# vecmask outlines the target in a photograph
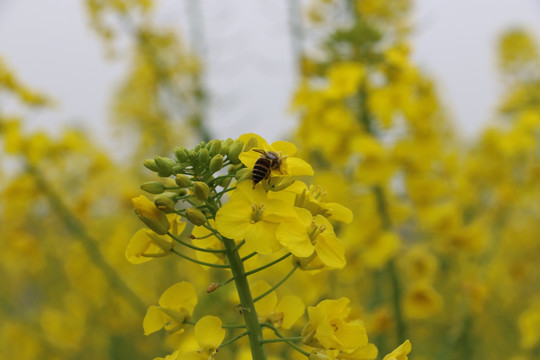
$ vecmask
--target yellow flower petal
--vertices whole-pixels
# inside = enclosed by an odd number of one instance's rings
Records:
[[[261,254],[271,254],[281,249],[281,246],[277,240],[275,235],[278,224],[261,221],[258,222],[247,227],[247,231],[245,235],[245,240],[250,249],[254,250]]]
[[[257,141],[257,147],[265,150],[268,149],[268,144],[265,139],[258,135],[254,133],[247,133],[240,136],[239,136],[238,140],[242,140],[246,144],[251,138],[255,138]]]
[[[315,246],[315,250],[317,254],[323,263],[328,266],[333,268],[337,268],[341,269],[346,265],[345,252],[345,248],[343,242],[334,236],[323,233],[317,237],[317,243]]]
[[[255,306],[258,316],[265,319],[273,312],[278,302],[277,294],[273,291],[267,295],[263,298],[255,303]],[[260,280],[251,286],[252,295],[254,298],[268,291],[271,287],[265,280]]]
[[[148,257],[141,257],[142,253],[147,250],[151,243],[151,241],[146,234],[146,229],[141,229],[136,232],[130,240],[126,249],[125,253],[127,260],[133,264],[137,264],[146,262],[152,259]]]
[[[152,305],[148,308],[143,320],[143,324],[144,334],[148,335],[157,331],[163,328],[167,322],[168,316],[161,311],[157,306]]]
[[[244,238],[247,231],[247,225],[251,224],[252,209],[251,204],[245,201],[231,200],[220,208],[217,213],[215,222],[217,230],[226,237],[232,239],[240,239]]]
[[[352,211],[348,208],[340,204],[336,203],[325,203],[321,206],[330,210],[331,214],[329,217],[329,219],[342,222],[346,224],[351,223],[353,219],[353,215]]]
[[[289,157],[284,160],[282,167],[283,167],[283,171],[286,175],[293,176],[312,176],[314,173],[313,168],[305,161],[299,158],[293,157]],[[272,174],[278,175],[280,174],[273,171]]]
[[[173,285],[166,290],[161,296],[159,300],[159,305],[165,308],[173,310],[178,311],[183,308],[187,310],[191,315],[198,301],[194,286],[190,282],[183,281]]]
[[[408,358],[408,354],[410,353],[411,349],[411,344],[409,340],[406,340],[406,341],[393,351],[389,354],[384,357],[383,360],[407,360]]]
[[[376,359],[378,354],[378,350],[376,346],[375,345],[371,343],[361,347],[353,352],[343,357],[343,359],[360,360],[372,360]]]
[[[307,226],[299,219],[295,220],[282,222],[278,227],[276,231],[276,237],[279,242],[297,257],[307,257],[312,255],[315,249],[311,241],[307,232]],[[308,213],[310,218],[312,217],[308,210],[302,209],[298,210],[304,210]]]
[[[197,340],[202,349],[217,349],[222,342],[225,336],[225,331],[222,327],[222,321],[218,317],[212,316],[205,316],[199,320],[195,326],[194,332]]]
[[[367,345],[368,341],[365,328],[361,324],[356,324],[341,322],[337,327],[334,334],[342,349],[355,349],[361,346]]]
[[[273,148],[275,152],[277,152],[281,151],[283,155],[293,156],[297,151],[296,147],[293,143],[285,141],[276,141],[271,144],[271,148]]]
[[[305,312],[305,305],[299,297],[290,295],[282,298],[281,300],[273,312],[279,313],[283,313],[283,319],[281,327],[285,329],[290,329],[296,322]]]

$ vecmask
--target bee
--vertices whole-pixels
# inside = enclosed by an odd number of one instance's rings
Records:
[[[254,184],[253,187],[258,183],[268,178],[272,170],[278,170],[279,172],[284,157],[277,153],[272,151],[265,151],[261,149],[253,149],[253,150],[262,154],[256,162],[253,169],[252,175],[252,179]]]

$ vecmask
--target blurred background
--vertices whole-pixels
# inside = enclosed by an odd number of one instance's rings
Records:
[[[328,201],[343,203],[354,211],[354,223],[335,228],[347,245],[348,268],[326,274],[302,274],[279,291],[284,295],[307,283],[320,285],[305,291],[303,302],[312,306],[323,298],[351,297],[354,315],[364,320],[370,339],[379,349],[379,359],[409,337],[413,345],[413,359],[501,359],[524,360],[540,358],[539,200],[540,160],[540,5],[537,1],[345,0],[236,1],[110,0],[60,1],[0,0],[0,285],[0,359],[152,359],[182,346],[184,340],[162,334],[144,337],[141,324],[145,311],[171,283],[188,279],[202,293],[215,274],[169,257],[136,266],[124,259],[125,246],[141,226],[133,212],[130,199],[141,194],[140,183],[155,179],[141,164],[145,159],[172,154],[175,146],[192,146],[203,140],[234,138],[252,131],[268,140],[289,139],[297,144],[300,155],[314,165],[316,182],[324,185]],[[206,301],[233,303],[228,292]],[[275,348],[279,358],[299,358],[285,349]]]
[[[184,44],[204,62],[205,70],[204,83],[209,99],[208,122],[214,132],[224,137],[235,136],[245,131],[264,132],[269,139],[275,140],[289,133],[295,126],[294,115],[286,111],[298,78],[295,64],[298,48],[312,49],[320,39],[321,34],[310,31],[309,14],[300,12],[299,5],[306,9],[307,1],[292,5],[285,1],[262,2],[238,1],[227,3],[206,0],[198,2],[164,0],[157,3],[154,18],[159,25],[177,28]],[[121,53],[112,58],[107,56],[99,37],[91,27],[84,1],[53,2],[1,0],[0,5],[0,51],[23,80],[30,80],[35,87],[49,94],[57,101],[54,113],[35,114],[41,126],[53,128],[59,123],[78,123],[110,139],[110,98],[122,77],[126,75],[129,57]],[[464,136],[476,136],[492,115],[503,86],[497,71],[496,48],[498,38],[503,32],[516,27],[526,29],[537,35],[540,31],[540,5],[534,0],[480,0],[472,2],[415,0],[407,19],[410,26],[411,56],[415,63],[436,80],[443,101]],[[295,34],[294,26],[306,28]],[[124,38],[119,46],[127,46],[128,40]]]

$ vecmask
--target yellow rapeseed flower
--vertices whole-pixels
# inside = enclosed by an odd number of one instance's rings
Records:
[[[179,354],[178,360],[212,360],[216,354],[224,338],[226,333],[224,329],[222,329],[222,322],[218,317],[212,316],[205,316],[198,321],[194,328],[195,337],[200,347],[198,350]]]
[[[295,145],[289,142],[283,141],[276,141],[269,145],[263,138],[255,134],[249,133],[239,137],[239,139],[246,143],[251,139],[255,139],[257,145],[249,151],[240,154],[239,158],[246,167],[253,169],[256,162],[261,156],[261,153],[253,150],[254,149],[264,150],[266,152],[274,152],[281,158],[281,164],[279,169],[271,169],[270,177],[310,176],[314,174],[312,167],[302,159],[292,156],[298,151]]]
[[[290,295],[284,297],[278,302],[278,298],[276,293],[273,291],[260,300],[256,302],[255,306],[260,323],[268,322],[277,327],[281,327],[285,329],[290,329],[295,323],[305,312],[305,305],[299,297]],[[260,280],[251,286],[252,296],[256,297],[270,290],[271,286],[264,280]]]
[[[320,215],[318,215],[314,218],[308,210],[300,208],[296,208],[297,218],[282,222],[277,228],[276,235],[279,242],[296,256],[302,258],[310,257],[315,252],[321,261],[326,265],[332,268],[342,268],[346,265],[345,252],[345,248],[341,240],[336,237],[332,225],[327,219]]]
[[[359,321],[348,321],[348,316],[350,312],[349,299],[343,297],[336,300],[326,300],[322,301],[315,307],[312,306],[308,307],[308,312],[309,320],[302,331],[303,341],[307,345],[315,347],[322,347],[327,350],[334,349],[348,351],[353,351],[367,345],[368,341],[365,328]]]
[[[147,311],[143,321],[143,325],[145,336],[153,333],[163,328],[170,333],[182,330],[184,321],[190,318],[198,301],[194,286],[188,282],[182,281],[168,288],[161,296],[158,302],[159,306],[150,306]]]
[[[416,282],[405,295],[403,307],[405,315],[409,318],[416,319],[422,319],[431,316],[441,309],[443,301],[441,295],[430,285],[424,282]]]
[[[147,229],[141,229],[132,236],[125,253],[127,260],[133,264],[140,264],[151,260],[156,257],[160,257],[168,255],[174,244],[172,239],[167,236],[157,234]],[[180,235],[186,226],[186,222],[181,222],[179,216],[175,214],[166,215],[171,233],[175,236]]]
[[[346,207],[338,203],[331,203],[325,201],[326,193],[320,185],[308,187],[303,181],[295,181],[294,183],[282,191],[268,195],[271,197],[280,199],[286,201],[293,201],[295,206],[309,210],[313,216],[321,215],[331,220],[343,222],[347,224],[351,222],[353,218],[352,211]]]
[[[260,186],[253,189],[251,181],[245,181],[238,184],[236,190],[231,196],[230,201],[218,210],[215,221],[217,229],[223,236],[240,241],[245,238],[247,248],[262,254],[269,254],[280,250],[281,246],[276,238],[275,232],[280,222],[288,219],[292,219],[296,217],[293,206],[282,201],[274,199],[269,199],[266,192]]]
[[[406,340],[406,341],[393,351],[389,354],[384,357],[383,360],[408,360],[408,356],[406,356],[410,353],[411,349],[411,344],[409,340]]]

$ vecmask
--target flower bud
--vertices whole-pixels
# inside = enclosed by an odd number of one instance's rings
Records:
[[[233,179],[229,177],[225,177],[220,180],[218,180],[220,181],[216,184],[224,188],[227,188],[230,184],[232,180]]]
[[[167,177],[171,175],[172,175],[172,168],[175,164],[173,160],[165,157],[159,157],[159,156],[154,159],[156,166],[157,164],[158,172],[158,176],[163,177]]]
[[[185,217],[192,223],[197,226],[201,226],[205,224],[207,220],[207,219],[203,212],[195,208],[188,208],[185,213]]]
[[[155,204],[145,197],[142,195],[131,200],[135,208],[135,211],[139,218],[152,230],[156,233],[162,235],[166,234],[169,230],[170,226],[169,222],[165,214],[156,207]]]
[[[198,153],[193,150],[190,150],[188,153],[188,157],[189,161],[193,163],[194,162],[198,159]]]
[[[180,163],[185,162],[188,160],[188,152],[185,148],[181,147],[177,147],[174,152],[176,160]]]
[[[258,143],[257,138],[253,137],[251,137],[246,143],[243,148],[243,152],[246,152],[258,146]]]
[[[234,141],[230,138],[228,138],[228,139],[222,142],[222,146],[220,152],[223,156],[226,156],[229,152],[230,147],[233,143]]]
[[[154,203],[157,208],[167,213],[173,212],[175,210],[176,202],[175,198],[177,197],[176,193],[172,192],[165,192],[154,197]]]
[[[193,188],[193,192],[196,198],[202,201],[204,201],[208,199],[210,193],[210,189],[206,183],[197,181],[199,182],[195,182]]]
[[[179,174],[177,175],[176,176],[175,181],[178,186],[182,188],[186,188],[192,185],[192,183],[191,179],[187,176],[183,174]]]
[[[237,163],[239,164],[231,165],[228,168],[228,173],[234,173],[238,170],[244,167],[245,166],[241,163]]]
[[[232,164],[236,164],[240,163],[240,161],[238,157],[242,151],[242,150],[244,146],[243,142],[240,140],[238,140],[229,146],[228,158],[229,160]]]
[[[210,173],[213,173],[218,171],[221,170],[221,169],[223,165],[223,157],[221,154],[217,154],[210,160],[209,169]]]
[[[222,146],[222,142],[219,140],[213,140],[211,143],[211,145],[209,151],[210,155],[213,156],[219,154],[221,150]]]
[[[198,158],[199,164],[207,164],[210,159],[210,155],[208,150],[205,148],[204,148],[200,150],[198,154]]]
[[[173,192],[179,197],[183,196],[187,194],[187,189],[183,188],[181,188],[177,189],[169,190]]]
[[[158,168],[154,160],[155,159],[148,159],[144,161],[143,165],[148,169],[154,172],[158,172]]]
[[[172,174],[175,175],[181,173],[182,173],[185,168],[185,165],[183,164],[176,164],[170,169],[172,170]]]
[[[165,186],[163,183],[156,181],[149,181],[151,182],[146,182],[141,185],[140,188],[144,191],[153,194],[160,194],[164,192],[165,190]]]
[[[238,182],[251,178],[251,169],[247,168],[243,168],[243,169],[238,170],[235,175],[235,180],[236,178]]]
[[[281,191],[285,189],[294,183],[295,181],[293,178],[287,177],[282,178],[278,177],[274,177],[276,178],[270,178],[270,181],[268,182],[269,186],[269,190],[274,192]]]

